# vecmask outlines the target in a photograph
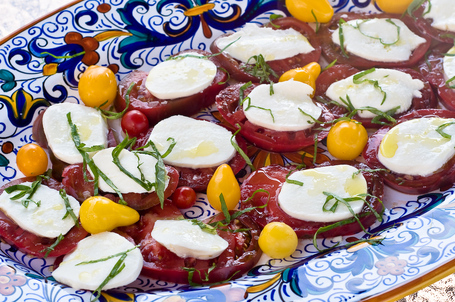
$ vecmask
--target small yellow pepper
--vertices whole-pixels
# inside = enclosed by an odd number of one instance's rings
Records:
[[[287,81],[291,79],[305,83],[309,85],[313,88],[313,93],[311,96],[313,98],[316,87],[316,80],[321,72],[321,66],[316,62],[312,62],[300,68],[292,69],[286,72],[279,78],[279,82]]]
[[[213,208],[219,211],[222,210],[221,206],[220,195],[222,194],[228,210],[232,210],[238,205],[240,198],[240,187],[238,182],[230,166],[226,164],[222,164],[217,168],[212,177],[208,185],[207,190],[207,197],[209,202]]]
[[[334,13],[333,7],[331,5],[328,0],[285,0],[285,4],[287,8],[291,15],[297,19],[305,22],[309,22],[328,23],[331,19]]]
[[[375,0],[377,6],[383,11],[387,13],[401,14],[405,12],[410,4],[413,0],[398,0],[400,1],[394,0]]]
[[[80,218],[82,226],[88,233],[94,234],[106,231],[110,231],[118,227],[131,225],[138,221],[140,217],[139,213],[135,210],[127,206],[116,203],[106,197],[98,196],[93,196],[85,200],[82,204],[80,210]]]

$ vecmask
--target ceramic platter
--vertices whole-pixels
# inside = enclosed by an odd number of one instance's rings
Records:
[[[233,31],[247,22],[266,23],[271,14],[285,14],[284,1],[274,0],[218,0],[214,1],[186,0],[91,0],[76,2],[27,27],[20,32],[4,40],[0,47],[0,184],[22,176],[15,165],[15,156],[20,147],[32,141],[32,121],[47,106],[62,102],[79,102],[77,90],[78,76],[90,65],[95,64],[113,67],[119,80],[134,69],[149,70],[160,61],[181,50],[192,48],[207,49],[212,41],[222,33]],[[435,281],[452,272],[455,261],[455,197],[453,189],[418,196],[406,195],[388,190],[384,200],[386,207],[383,222],[372,225],[370,234],[386,237],[380,245],[365,244],[347,249],[343,246],[351,240],[370,237],[363,232],[350,237],[319,240],[319,247],[329,247],[341,240],[340,246],[327,254],[318,253],[310,240],[301,241],[297,250],[291,257],[284,259],[269,259],[264,256],[248,274],[237,280],[214,286],[193,288],[188,286],[141,277],[130,285],[102,294],[100,301],[356,301],[364,300],[377,301],[395,300]],[[54,281],[50,273],[54,259],[40,259],[27,256],[5,243],[0,242],[0,301],[91,301],[91,292],[73,289]],[[288,163],[301,154],[271,154],[254,148],[251,152],[255,165],[262,166],[271,163]],[[371,0],[330,0],[336,11],[353,11],[378,12]],[[213,214],[203,195],[199,195],[197,205],[185,213],[189,218],[197,218]],[[216,110],[208,108],[196,116],[207,119],[219,119]],[[328,160],[324,144],[319,145],[318,160]],[[70,58],[55,57],[81,53],[81,55]]]

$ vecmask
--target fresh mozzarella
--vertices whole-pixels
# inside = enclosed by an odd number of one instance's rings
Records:
[[[374,61],[387,62],[399,62],[409,60],[412,53],[419,45],[426,42],[425,39],[415,34],[399,19],[378,19],[360,19],[352,20],[342,24],[341,28],[344,39],[344,47],[346,51],[366,59]],[[335,44],[340,45],[340,28],[337,28],[332,35],[332,40]]]
[[[308,129],[314,125],[314,121],[320,117],[322,110],[314,104],[310,96],[313,91],[312,87],[302,82],[290,80],[273,84],[273,94],[270,90],[270,85],[264,84],[255,87],[244,101],[243,106],[244,113],[248,120],[253,124],[277,131],[296,131]]]
[[[108,276],[113,268],[119,260],[121,256],[116,256],[109,259],[94,263],[77,265],[82,262],[92,261],[109,257],[118,254],[124,253],[129,250],[123,262],[125,266],[121,272],[110,280],[102,289],[105,290],[128,284],[136,280],[139,275],[143,265],[143,258],[139,248],[134,248],[133,244],[123,237],[113,232],[103,232],[87,237],[79,242],[75,251],[65,256],[57,269],[52,272],[52,276],[58,281],[76,289],[96,290]]]
[[[423,118],[410,120],[399,124],[389,130],[382,140],[378,156],[381,163],[388,169],[397,173],[425,176],[430,175],[441,167],[451,158],[455,155],[455,126],[446,123],[455,123],[455,119],[436,118]],[[444,132],[452,136],[450,138],[444,138],[441,134],[437,132],[438,127],[445,124],[448,125],[442,127]]]
[[[422,16],[426,19],[431,19],[432,21],[431,26],[440,30],[447,31],[455,32],[455,9],[453,0],[431,0],[431,6],[429,0],[425,5],[425,14]]]
[[[147,190],[126,174],[114,163],[112,153],[115,148],[108,148],[100,151],[92,158],[95,164],[117,188],[122,193],[144,193],[156,191],[154,187],[149,190]],[[136,153],[123,149],[118,156],[121,166],[123,167],[136,178],[141,179],[141,172],[147,181],[153,183],[156,181],[155,166],[157,162],[156,158],[150,155]],[[99,180],[99,187],[102,191],[107,192],[115,193],[115,190],[100,177]],[[166,187],[169,181],[167,177],[166,182]],[[90,169],[90,172],[93,177],[93,173]]]
[[[186,53],[179,57],[168,60],[160,63],[153,68],[148,75],[145,86],[150,92],[154,96],[161,99],[173,99],[193,95],[202,91],[206,88],[210,86],[214,79],[217,71],[216,65],[211,61],[196,53]]]
[[[451,49],[447,51],[448,56],[446,54],[443,58],[443,66],[444,74],[446,81],[455,77],[455,47],[452,47]],[[454,85],[454,84],[453,80],[452,82],[451,80],[450,85]]]
[[[41,184],[31,198],[35,202],[30,202],[26,208],[21,202],[26,199],[28,195],[16,200],[10,199],[20,192],[13,192],[9,194],[4,191],[0,196],[0,209],[18,225],[23,229],[40,237],[53,238],[66,234],[75,224],[70,215],[63,219],[67,211],[64,200],[60,195],[59,191]],[[68,195],[69,203],[73,211],[77,218],[79,215],[80,204],[76,199]],[[21,185],[30,187],[32,182],[23,182]],[[40,205],[36,205],[39,201]]]
[[[282,30],[273,30],[272,28],[260,27],[252,23],[247,23],[242,29],[228,36],[220,38],[216,41],[218,47],[234,58],[245,63],[255,63],[255,60],[249,58],[253,56],[261,54],[266,61],[279,60],[295,56],[302,53],[304,54],[309,53],[314,50],[308,39],[296,30],[291,28]]]
[[[201,229],[201,227],[187,220],[157,220],[152,231],[152,237],[161,244],[181,258],[191,257],[202,260],[215,258],[221,254],[228,246],[228,242],[218,235],[207,232]]]
[[[223,127],[210,122],[177,115],[168,118],[161,121],[154,127],[150,136],[149,140],[153,142],[162,155],[164,154],[174,140],[175,145],[171,152],[164,159],[164,163],[174,166],[193,168],[197,168],[214,167],[227,162],[235,155],[235,150],[230,141],[232,133]]]
[[[398,114],[406,111],[411,107],[413,98],[422,96],[420,90],[424,88],[424,83],[418,79],[414,79],[407,73],[391,69],[376,69],[372,72],[361,72],[342,80],[336,82],[330,85],[325,94],[331,99],[344,106],[343,100],[347,101],[348,96],[355,109],[368,106],[378,109],[385,112],[399,106],[399,109],[394,113]],[[370,111],[365,110],[357,112],[360,117],[369,118],[377,116]],[[379,86],[375,88],[375,82]],[[354,80],[357,75],[358,79]]]
[[[358,169],[349,165],[337,165],[297,171],[289,176],[289,180],[284,183],[278,196],[279,205],[286,213],[292,217],[302,220],[321,222],[330,222],[342,220],[349,218],[353,216],[347,207],[343,203],[338,203],[335,212],[327,211],[323,210],[327,197],[324,192],[344,198],[357,197],[361,194],[367,193],[367,182],[361,173],[358,173]],[[364,196],[358,200],[349,202],[350,206],[355,213],[359,213],[362,209],[364,204]],[[325,205],[325,209],[330,209],[336,201],[333,199]]]
[[[81,163],[83,160],[72,139],[69,123],[66,115],[71,112],[71,118],[74,125],[76,125],[78,133],[80,137],[81,143],[88,147],[99,145],[106,147],[108,130],[107,123],[98,110],[82,105],[71,103],[63,103],[50,106],[44,113],[42,122],[45,135],[49,146],[56,157],[64,162],[70,164]]]

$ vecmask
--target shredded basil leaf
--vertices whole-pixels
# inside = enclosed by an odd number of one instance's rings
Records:
[[[443,130],[447,127],[451,125],[455,124],[455,122],[448,122],[438,126],[439,127],[435,130],[444,138],[451,139],[452,136],[449,134],[444,132]]]
[[[64,219],[69,215],[73,220],[76,226],[79,227],[79,223],[78,219],[73,210],[71,206],[67,195],[64,189],[60,189],[59,192],[59,193],[63,200],[65,205],[66,211],[66,212],[62,219]]]
[[[312,16],[314,17],[316,26],[315,31],[315,33],[318,33],[320,26],[319,22],[318,21],[317,16],[315,14],[313,8],[311,11]]]
[[[241,131],[241,127],[240,124],[236,124],[237,129],[238,128],[235,133],[234,132],[230,139],[231,144],[234,148],[241,156],[245,161],[252,171],[256,170],[250,159],[247,155],[240,147],[236,142],[234,139],[237,134]]]
[[[410,16],[415,20],[417,18],[414,16],[414,12],[427,0],[413,0],[409,5],[405,13],[406,13]]]
[[[41,205],[41,201],[36,201],[32,200],[33,195],[34,195],[41,184],[43,179],[49,179],[49,177],[45,175],[39,175],[38,177],[37,175],[37,180],[33,182],[30,186],[30,187],[22,184],[14,185],[6,188],[5,191],[6,193],[10,194],[17,191],[21,191],[19,193],[15,195],[10,198],[12,200],[17,200],[25,196],[27,197],[21,201],[21,203],[25,208],[29,208],[28,207],[31,202],[36,204],[37,208]]]
[[[101,109],[100,107],[103,107],[107,102],[103,103],[99,107],[95,107],[95,109],[99,110],[102,116],[107,119],[118,119],[122,117],[125,114],[129,107],[130,101],[130,94],[136,83],[132,82],[128,88],[125,95],[125,108],[120,112],[118,112],[106,110]]]
[[[269,22],[272,26],[276,28],[280,28],[281,26],[274,24],[273,21],[277,19],[282,18],[283,16],[279,14],[271,14],[269,17]]]
[[[285,182],[296,185],[301,186],[305,185],[304,184],[304,183],[300,181],[287,178],[286,178]]]
[[[47,258],[51,251],[52,252],[55,248],[64,238],[63,234],[60,234],[57,238],[53,244],[38,252],[41,252],[39,253],[46,252],[43,258]]]
[[[270,82],[270,95],[273,95],[273,83],[270,79],[270,75],[278,79],[278,76],[274,70],[267,64],[265,59],[262,54],[258,54],[260,55],[255,55],[249,58],[246,63],[242,68],[245,72],[259,79],[259,83],[263,83]],[[256,62],[253,64],[249,64],[253,60]]]
[[[361,84],[366,82],[373,85],[375,89],[379,89],[382,94],[383,94],[383,98],[381,102],[381,105],[383,105],[386,99],[387,95],[386,93],[379,84],[378,80],[374,80],[368,79],[358,80],[361,78],[375,71],[377,69],[375,68],[371,68],[371,69],[363,71],[353,76],[353,83],[356,84]]]
[[[324,68],[323,68],[321,72],[322,72],[332,67],[336,64],[337,60],[336,58],[335,60],[334,60]]]
[[[340,49],[343,56],[343,57],[348,58],[349,58],[348,54],[346,52],[344,44],[344,34],[342,25],[346,23],[347,22],[343,19],[341,17],[338,23],[339,27],[339,32],[338,32],[340,44]]]

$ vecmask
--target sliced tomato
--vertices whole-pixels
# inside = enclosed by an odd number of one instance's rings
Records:
[[[140,248],[144,259],[142,274],[158,280],[188,284],[190,281],[199,284],[216,283],[234,279],[240,277],[255,265],[261,255],[258,243],[260,228],[245,214],[238,217],[227,226],[225,231],[217,230],[218,234],[228,242],[228,248],[219,256],[213,259],[205,260],[200,260],[192,257],[184,258],[179,257],[157,242],[152,238],[151,234],[155,221],[161,219],[176,219],[182,216],[180,212],[168,199],[163,208],[157,206],[150,209],[142,215],[140,221],[134,225],[118,229],[123,233],[133,239],[136,244],[140,244]],[[212,221],[218,221],[225,218],[221,213],[214,217]],[[193,277],[189,279],[189,269],[194,270]]]
[[[82,164],[74,164],[66,167],[63,172],[62,176],[63,178],[62,182],[65,187],[65,190],[72,196],[82,202],[89,197],[94,195],[94,185],[92,181],[88,181],[84,179],[84,170]],[[155,191],[151,193],[126,193],[122,194],[125,201],[130,207],[136,210],[143,210],[154,206],[160,203],[159,198]],[[169,198],[178,186],[178,174],[177,170],[170,166],[166,166],[167,174],[169,177],[169,183],[164,192],[164,198]],[[115,194],[99,192],[104,196],[114,201],[119,202],[119,197]],[[94,179],[89,175],[89,180]]]
[[[409,194],[423,194],[438,189],[444,190],[450,188],[455,181],[455,157],[452,157],[446,164],[431,175],[427,176],[420,176],[384,171],[379,172],[387,185],[398,191]],[[378,157],[379,147],[383,137],[392,128],[388,126],[384,126],[371,135],[363,152],[363,157],[368,165],[375,169],[383,169],[387,170],[385,166],[379,161]],[[423,109],[414,111],[401,117],[398,122],[399,123],[412,119],[428,117],[455,118],[455,112],[441,109]]]
[[[340,19],[347,21],[358,19],[369,19],[373,16],[371,14],[348,12],[344,12],[335,14],[330,22],[322,26],[318,35],[321,39],[321,42],[323,54],[329,62],[336,60],[338,64],[347,64],[360,69],[368,69],[374,67],[394,68],[395,67],[414,67],[425,54],[429,48],[431,43],[431,38],[425,36],[421,37],[426,39],[426,42],[418,46],[412,53],[409,60],[397,62],[386,62],[374,61],[366,59],[350,53],[348,53],[348,57],[345,57],[342,53],[339,45],[332,42],[332,33],[338,28]],[[375,18],[394,18],[399,19],[404,22],[411,31],[418,35],[420,32],[416,27],[411,17],[407,15],[403,16],[383,13],[374,15]]]
[[[7,243],[16,247],[21,251],[37,257],[43,258],[46,253],[46,248],[49,248],[54,243],[56,239],[42,237],[34,234],[23,229],[1,211],[0,212],[0,237],[6,241]],[[64,239],[57,244],[48,256],[51,257],[56,257],[67,254],[75,249],[79,241],[86,237],[89,234],[80,226],[75,226],[66,234],[64,234]],[[27,177],[25,178],[17,179],[5,185],[0,188],[0,193],[1,195],[6,187],[26,182],[32,182],[37,179],[34,177]],[[59,190],[64,188],[62,184],[55,180],[52,179],[48,180],[44,180],[42,184],[54,189]]]
[[[216,75],[211,85],[202,91],[196,94],[190,96],[173,99],[160,99],[155,97],[149,92],[145,86],[146,80],[148,73],[143,71],[135,70],[126,76],[119,84],[118,94],[114,104],[117,111],[125,110],[126,104],[125,96],[128,89],[132,83],[135,83],[129,95],[130,102],[128,110],[138,110],[145,114],[149,120],[151,127],[161,120],[172,115],[180,114],[190,116],[197,113],[202,109],[209,106],[214,103],[215,97],[218,92],[227,86],[227,75],[222,69],[218,68]],[[210,52],[199,50],[187,50],[178,53],[175,55],[182,55],[188,52],[196,52],[205,56],[210,55]],[[219,64],[211,57],[208,58],[219,67]]]
[[[220,113],[226,121],[236,128],[241,127],[240,132],[246,140],[260,148],[275,152],[293,152],[314,144],[316,134],[318,142],[327,136],[330,126],[326,126],[316,125],[309,129],[298,131],[276,131],[255,125],[248,121],[242,109],[239,104],[240,89],[244,83],[239,83],[228,87],[220,92],[216,98],[216,104]],[[335,118],[327,106],[319,102],[314,103],[323,110],[318,122],[325,123],[330,122]],[[244,91],[245,98],[258,84],[253,84]]]
[[[428,36],[440,42],[453,44],[453,32],[441,30],[436,28],[432,26],[433,19],[429,18],[424,18],[423,14],[426,12],[425,5],[426,4],[422,4],[419,8],[414,11],[413,16],[415,19],[415,23],[417,28],[423,35]]]
[[[278,196],[282,185],[285,181],[288,174],[293,168],[289,166],[285,167],[277,165],[271,165],[262,168],[252,173],[241,185],[241,209],[254,206],[256,209],[248,213],[253,219],[258,224],[262,227],[271,222],[283,222],[292,227],[299,238],[312,238],[319,228],[333,224],[333,222],[328,223],[308,221],[297,219],[290,216],[279,207]],[[377,198],[382,200],[384,192],[383,182],[377,174],[366,171],[361,171],[367,182],[368,193],[378,198],[367,197],[366,200],[378,213],[382,212],[382,204]],[[355,222],[349,224],[343,225],[317,235],[324,238],[349,235],[362,231],[362,227],[359,223]],[[361,224],[367,228],[376,221],[376,217],[366,204],[359,214]],[[368,165],[352,161],[332,161],[319,165],[318,167],[341,164],[349,164],[359,169],[369,169]],[[269,193],[256,191],[258,190],[264,190]],[[259,208],[265,205],[267,207]]]
[[[321,54],[321,48],[319,40],[313,29],[306,23],[298,20],[292,17],[285,17],[273,20],[273,25],[269,24],[265,25],[266,27],[270,27],[276,30],[282,30],[292,28],[299,32],[306,37],[311,45],[313,46],[314,50],[306,54],[299,54],[290,58],[278,60],[268,61],[267,64],[277,73],[278,78],[271,76],[270,79],[276,82],[281,75],[288,70],[304,66],[312,62],[318,62]],[[220,48],[216,44],[218,39],[229,35],[231,34],[225,34],[215,39],[210,48],[213,53],[221,53],[214,57],[228,72],[231,78],[242,82],[246,82],[250,81],[255,82],[259,82],[260,79],[244,71],[245,63],[235,59],[226,53],[222,53]]]
[[[444,71],[443,62],[443,54],[447,52],[447,50],[451,48],[452,45],[440,45],[432,50],[432,52],[427,56],[425,60],[420,63],[419,67],[420,71],[424,77],[428,80],[432,87],[436,90],[441,102],[447,109],[451,110],[455,110],[455,90],[449,87],[446,83],[446,79]]]
[[[349,65],[341,64],[339,65],[335,65],[321,73],[316,82],[316,95],[323,98],[328,102],[332,100],[325,95],[325,92],[330,85],[361,71]],[[414,97],[410,108],[405,112],[392,116],[396,118],[411,111],[419,109],[434,108],[438,105],[438,101],[432,90],[430,83],[423,77],[421,73],[409,68],[393,68],[396,70],[407,73],[414,79],[420,80],[424,83],[424,87],[420,91],[422,95],[419,97]],[[363,118],[356,114],[352,118],[362,123],[367,128],[378,128],[382,126],[372,122],[372,118]],[[344,107],[336,106],[336,105],[331,108],[332,112],[337,116],[348,113]]]

